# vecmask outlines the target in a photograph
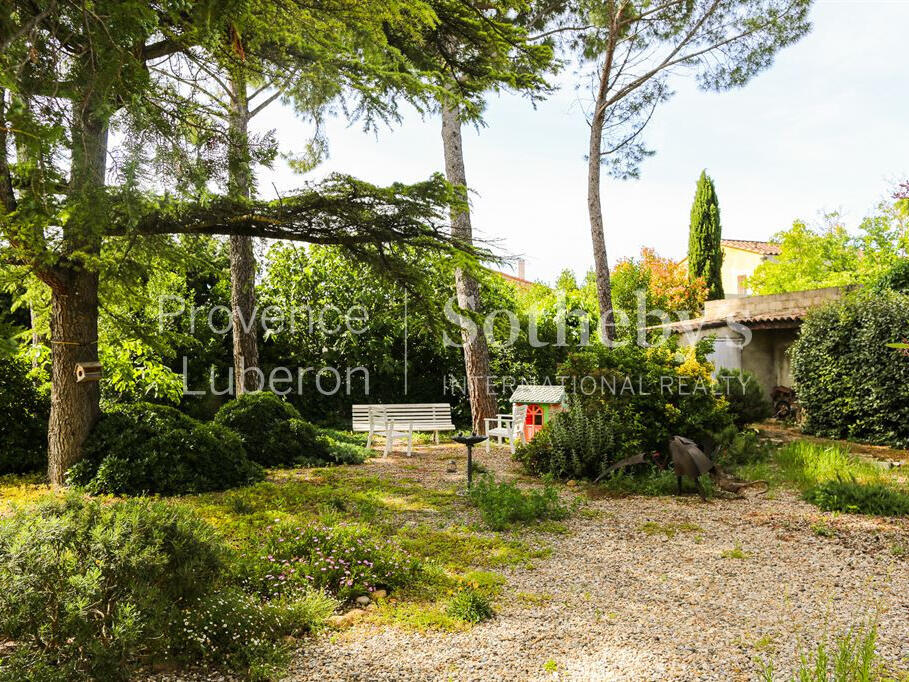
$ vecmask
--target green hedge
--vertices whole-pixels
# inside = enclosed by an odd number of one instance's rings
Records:
[[[17,358],[0,358],[0,475],[10,473],[21,473],[46,469],[47,463],[47,423],[49,412],[49,399],[40,393],[35,382],[28,377],[28,366]]]
[[[755,375],[751,371],[722,368],[718,371],[717,378],[718,391],[726,398],[736,426],[741,429],[748,424],[760,421],[771,416],[772,412],[770,401],[764,396],[764,391]]]
[[[214,419],[216,423],[232,429],[240,436],[250,459],[266,467],[273,467],[294,465],[317,466],[327,464],[346,464],[362,462],[370,453],[367,449],[345,440],[335,431],[321,429],[301,419],[298,411],[292,405],[270,392],[246,393],[221,407]]]
[[[804,413],[804,428],[806,432],[828,437],[843,438],[899,447],[909,447],[909,357],[886,344],[909,338],[909,296],[889,291],[879,291],[872,294],[860,293],[811,311],[802,326],[800,336],[790,351],[795,388]]]
[[[114,407],[102,416],[87,441],[85,458],[71,467],[67,473],[68,483],[84,486],[92,493],[131,494],[182,494],[225,489],[245,485],[263,479],[263,469],[248,459],[240,437],[222,425],[199,422],[171,407],[144,403]]]

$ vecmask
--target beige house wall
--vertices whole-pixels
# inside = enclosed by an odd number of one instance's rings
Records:
[[[721,279],[725,297],[731,297],[747,295],[747,291],[739,290],[739,277],[750,277],[758,266],[767,258],[760,254],[739,249],[723,246],[723,262],[721,270]]]
[[[739,286],[739,276],[750,277],[758,266],[765,260],[774,257],[727,246],[722,246],[723,262],[721,269],[721,278],[725,298],[735,298],[741,296],[748,295],[748,291],[740,291]],[[687,257],[680,262],[687,265]]]

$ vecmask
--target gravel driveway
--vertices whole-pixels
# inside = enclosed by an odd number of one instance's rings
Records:
[[[898,521],[822,513],[788,493],[779,493],[777,499],[719,500],[703,503],[696,497],[597,499],[567,522],[571,533],[545,536],[552,555],[534,562],[534,568],[506,570],[508,585],[496,605],[498,617],[464,632],[416,632],[362,623],[308,642],[292,667],[289,680],[335,680],[758,680],[761,658],[774,660],[778,670],[790,670],[800,650],[873,617],[879,622],[878,651],[896,670],[909,671],[909,523]],[[414,460],[396,457],[366,464],[382,475],[416,477],[427,485],[450,483],[444,464],[454,451],[441,447],[421,449]],[[482,462],[502,474],[515,471],[504,449]]]

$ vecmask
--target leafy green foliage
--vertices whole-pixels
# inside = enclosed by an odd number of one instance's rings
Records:
[[[750,423],[758,422],[771,416],[772,408],[756,376],[751,371],[722,368],[717,374],[717,381],[718,391],[726,398],[736,426],[741,428]]]
[[[693,276],[684,264],[658,255],[654,249],[643,247],[639,259],[621,259],[614,267],[611,274],[611,284],[613,304],[616,310],[624,312],[631,324],[625,334],[635,335],[639,326],[638,318],[639,294],[643,292],[646,311],[664,311],[668,313],[686,312],[697,316],[708,296],[706,280],[703,276]]]
[[[208,594],[185,610],[175,627],[174,640],[174,652],[180,660],[206,663],[211,666],[245,672],[246,679],[267,681],[282,677],[292,653],[283,638],[288,635],[301,635],[321,627],[338,605],[337,601],[322,592],[300,592],[290,597],[266,601],[232,586]]]
[[[909,446],[909,358],[887,344],[909,338],[909,296],[891,292],[879,292],[874,294],[859,294],[811,311],[802,326],[800,336],[790,351],[795,388],[805,414],[804,429],[809,433],[836,438],[843,438],[897,446]]]
[[[255,393],[245,393],[221,407],[214,418],[214,422],[234,430],[240,436],[250,459],[264,466],[273,466],[293,463],[308,456],[312,456],[315,446],[316,433],[314,428],[300,421],[300,414],[293,406],[272,393],[263,391]]]
[[[210,592],[224,567],[225,555],[211,528],[181,508],[159,502],[135,500],[110,505],[70,495],[66,500],[48,500],[33,510],[23,510],[0,523],[0,632],[20,643],[19,665],[29,661],[61,666],[65,670],[98,679],[127,679],[141,655],[168,659],[174,623],[180,619],[182,609]]]
[[[10,473],[21,473],[43,469],[47,461],[47,420],[49,412],[49,399],[40,393],[34,381],[29,378],[27,365],[16,358],[0,357],[0,475]]]
[[[700,277],[706,280],[709,299],[720,299],[724,297],[721,273],[723,255],[721,245],[721,226],[719,204],[712,178],[702,171],[698,181],[691,212],[688,253],[688,272],[693,281]]]
[[[538,520],[551,519],[557,520],[567,517],[569,512],[559,499],[558,492],[554,486],[547,484],[542,490],[534,489],[523,491],[511,482],[496,483],[492,475],[485,475],[476,482],[469,492],[470,499],[479,509],[483,520],[494,530],[503,530],[516,523],[527,524]]]
[[[770,456],[770,447],[769,443],[761,441],[756,431],[750,430],[739,431],[734,427],[719,434],[717,441],[721,448],[715,458],[715,462],[726,468],[732,468],[764,461]]]
[[[559,374],[581,402],[587,415],[609,421],[613,447],[606,449],[607,442],[592,441],[581,460],[585,464],[575,473],[596,476],[612,462],[640,451],[665,451],[670,436],[678,434],[699,442],[723,432],[733,424],[726,402],[715,395],[711,367],[706,358],[712,345],[707,340],[682,352],[670,343],[659,347],[643,348],[635,344],[612,348],[598,345],[571,355],[559,369]],[[541,472],[552,455],[546,434],[548,425],[531,441],[531,463]],[[559,464],[552,474],[560,470],[569,471],[562,462],[571,460],[567,452],[554,460]],[[586,427],[574,430],[574,441],[582,444]],[[539,446],[533,445],[542,435]]]
[[[242,565],[241,574],[244,581],[250,588],[267,597],[277,597],[302,591],[323,590],[344,601],[348,601],[377,589],[394,589],[416,582],[421,572],[420,563],[402,551],[394,540],[387,538],[376,538],[365,526],[350,524],[326,525],[313,523],[303,526],[281,524],[268,528],[254,555],[247,555]]]
[[[476,624],[493,618],[495,613],[488,597],[481,592],[471,587],[466,587],[457,591],[450,600],[446,608],[446,614],[451,617],[466,622]]]
[[[85,486],[91,493],[134,494],[176,494],[224,489],[248,484],[263,478],[262,468],[248,459],[240,438],[231,430],[218,424],[202,424],[171,407],[142,403],[113,408],[101,417],[87,442],[85,458],[70,468],[67,475],[69,484]]]
[[[340,432],[328,429],[324,431],[301,419],[299,413],[294,406],[270,392],[245,393],[222,406],[215,416],[215,423],[231,429],[239,435],[250,458],[261,465],[270,467],[297,464],[316,466],[326,463],[343,464],[361,463],[372,453]]]
[[[879,483],[860,483],[853,479],[837,479],[824,482],[806,491],[805,499],[826,511],[835,511],[862,514],[888,516],[902,516],[909,515],[909,491],[898,489],[890,485]]]
[[[587,410],[578,397],[573,397],[567,410],[557,413],[530,442],[519,447],[515,455],[531,473],[548,474],[563,479],[594,479],[606,469],[620,451],[616,442],[616,432],[621,430],[619,417],[612,409]]]
[[[802,221],[795,221],[790,229],[774,235],[772,240],[780,245],[781,253],[772,260],[767,260],[758,266],[748,281],[749,288],[756,294],[771,294],[857,284],[872,284],[878,280],[905,255],[909,237],[905,218],[892,205],[881,204],[875,214],[864,219],[855,235],[844,225],[837,214],[828,215],[824,224],[814,229]]]
[[[909,258],[902,258],[894,263],[889,269],[882,274],[875,284],[876,289],[884,291],[891,290],[902,294],[909,295]]]

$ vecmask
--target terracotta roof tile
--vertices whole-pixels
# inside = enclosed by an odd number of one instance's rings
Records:
[[[781,251],[780,245],[765,241],[744,240],[722,239],[720,244],[723,246],[748,251],[765,255],[780,255]]]

